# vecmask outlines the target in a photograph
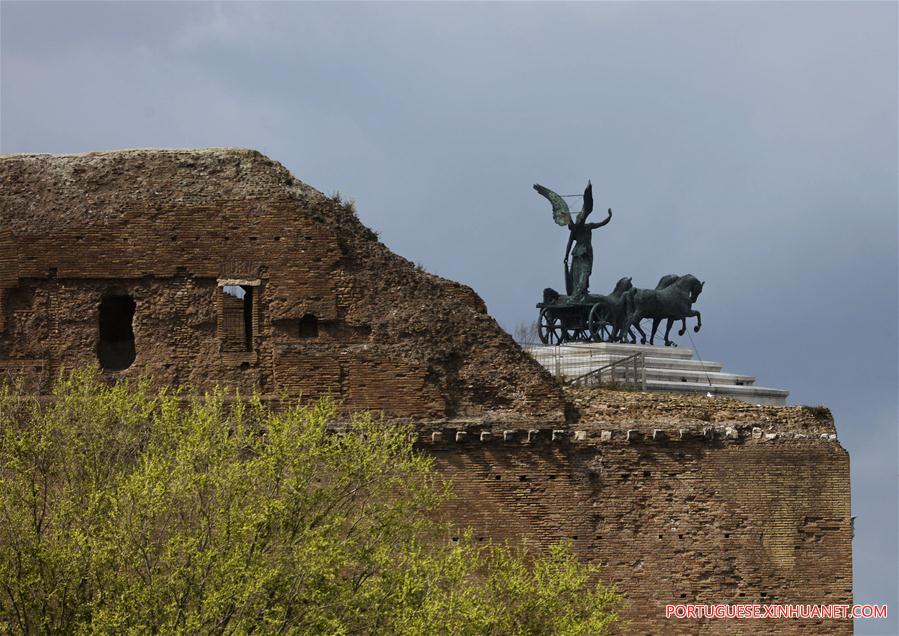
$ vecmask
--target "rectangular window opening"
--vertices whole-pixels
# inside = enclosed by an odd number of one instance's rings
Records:
[[[238,281],[227,281],[226,285],[220,282],[221,298],[221,324],[220,335],[222,339],[224,350],[252,352],[254,331],[253,325],[254,307],[254,285],[242,284]]]
[[[129,296],[111,296],[103,299],[99,307],[99,336],[97,352],[100,364],[103,369],[111,371],[118,371],[128,368],[134,361],[136,356],[133,320],[136,304],[133,298]]]

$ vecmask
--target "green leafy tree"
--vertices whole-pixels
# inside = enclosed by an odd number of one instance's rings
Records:
[[[531,553],[506,546],[477,544],[468,534],[453,543],[439,519],[439,508],[450,494],[426,456],[414,450],[409,429],[363,415],[338,428],[334,404],[325,400],[313,407],[271,411],[256,397],[238,400],[221,392],[201,397],[151,391],[146,383],[105,385],[91,372],[76,372],[59,380],[49,401],[28,396],[8,385],[0,387],[0,633],[172,634],[497,634],[605,634],[616,618],[617,594],[597,583],[596,569],[579,563],[566,545],[555,546],[547,553]]]

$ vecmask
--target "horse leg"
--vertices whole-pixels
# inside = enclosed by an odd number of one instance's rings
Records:
[[[632,337],[632,343],[636,343],[636,337],[631,330],[631,327],[635,327],[641,336],[641,344],[646,344],[646,335],[641,326],[640,325],[640,320],[642,319],[642,315],[635,313],[631,315],[628,321],[628,331]]]
[[[701,328],[701,313],[697,310],[693,310],[691,309],[687,316],[695,316],[697,319],[697,323],[694,327],[694,332],[699,332]]]
[[[672,326],[674,322],[674,318],[668,318],[666,323],[666,327],[664,335],[665,346],[672,346],[672,345],[676,346],[670,339],[669,337]],[[658,321],[661,322],[661,317]]]
[[[655,336],[661,319],[655,317],[653,320],[650,339],[650,345],[653,345]]]
[[[622,296],[621,319],[621,341],[625,343],[628,335],[632,344],[636,342],[636,337],[631,327],[631,319],[635,311],[633,296],[633,290],[630,290]]]
[[[685,317],[683,318],[682,319],[682,325],[678,333],[679,336],[683,336],[685,334],[686,330],[686,321]]]
[[[674,322],[674,318],[668,318],[667,321],[665,335],[665,346],[671,346],[672,343],[669,338],[670,331]]]
[[[611,330],[609,338],[609,342],[617,342],[619,331],[619,321],[616,313],[612,307],[610,307],[606,316],[606,320],[611,324]]]
[[[622,310],[615,314],[615,325],[614,340],[617,342],[626,342],[626,338],[628,334],[627,314]]]
[[[637,340],[636,335],[630,325],[627,325],[626,329],[622,332],[622,342],[633,344],[635,344]]]

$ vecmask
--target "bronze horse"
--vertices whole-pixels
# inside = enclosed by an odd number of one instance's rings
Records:
[[[625,296],[633,287],[631,277],[624,277],[617,282],[613,291],[608,295],[588,295],[588,301],[592,303],[591,316],[596,312],[597,316],[612,326],[611,341],[614,342],[619,340],[625,325],[627,315]]]
[[[631,289],[625,296],[627,310],[626,331],[632,334],[631,327],[635,327],[641,335],[641,343],[646,344],[646,335],[639,324],[642,319],[647,318],[652,319],[653,323],[649,343],[653,344],[660,320],[667,319],[665,334],[665,346],[670,346],[674,343],[668,339],[674,321],[681,320],[682,326],[678,333],[682,336],[686,330],[686,318],[695,316],[698,321],[693,331],[698,332],[701,327],[701,313],[692,308],[703,288],[704,282],[699,281],[695,276],[689,274],[678,277],[669,275],[662,278],[655,290],[639,289]]]

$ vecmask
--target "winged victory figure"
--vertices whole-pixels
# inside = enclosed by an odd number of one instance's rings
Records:
[[[592,231],[607,224],[611,220],[612,210],[608,209],[608,216],[600,223],[587,223],[586,220],[593,208],[592,185],[589,180],[583,196],[583,206],[575,221],[572,221],[570,210],[563,197],[539,184],[533,186],[536,191],[549,200],[552,206],[554,221],[561,226],[567,226],[570,232],[563,263],[565,271],[566,291],[570,297],[577,298],[587,294],[593,264]],[[569,269],[569,254],[572,256],[573,261]],[[573,252],[571,246],[575,244]]]

